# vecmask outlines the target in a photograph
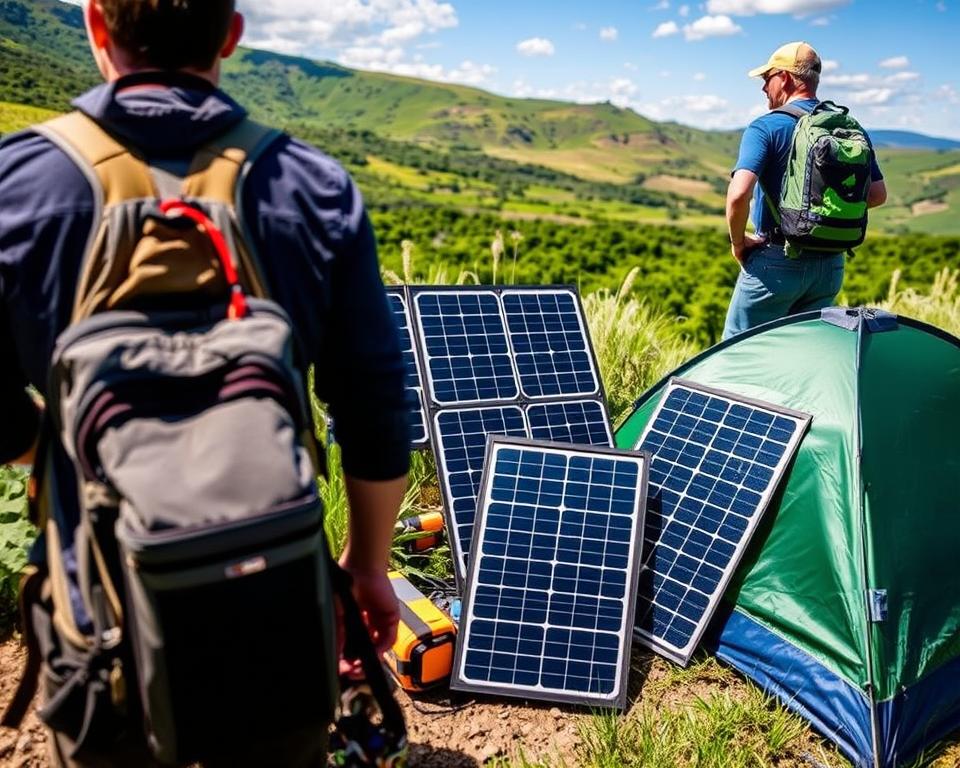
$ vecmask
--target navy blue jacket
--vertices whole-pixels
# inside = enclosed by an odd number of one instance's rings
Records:
[[[407,472],[409,459],[408,414],[403,385],[404,369],[397,334],[380,278],[374,236],[358,189],[339,164],[307,144],[286,136],[273,144],[255,165],[242,190],[243,213],[259,253],[272,297],[289,313],[310,361],[316,364],[316,393],[329,407],[336,424],[345,472],[362,479],[391,479]],[[56,337],[68,322],[84,247],[92,225],[94,197],[84,176],[61,150],[34,132],[26,131],[0,141],[0,419],[0,463],[24,453],[38,432],[37,413],[23,387],[28,383],[45,393],[48,365]],[[196,77],[154,74],[145,81],[142,75],[97,87],[78,98],[73,104],[123,140],[137,147],[151,162],[187,161],[198,147],[243,118],[246,112],[228,96]],[[61,529],[72,532],[74,520],[66,519]],[[73,488],[61,489],[73,497]]]

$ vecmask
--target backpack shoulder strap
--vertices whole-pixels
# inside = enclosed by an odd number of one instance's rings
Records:
[[[244,118],[226,132],[200,148],[195,154],[182,186],[183,198],[198,198],[218,202],[233,210],[242,238],[238,245],[238,257],[243,261],[252,293],[258,296],[269,296],[269,291],[261,262],[243,214],[242,195],[244,183],[255,162],[273,142],[285,135],[283,132]]]
[[[779,113],[788,115],[799,119],[811,113],[791,103],[787,103],[778,108],[770,111],[773,113]]]
[[[75,162],[91,183],[100,209],[127,200],[156,196],[155,186],[146,162],[126,146],[113,137],[94,120],[81,112],[75,111],[52,119],[35,127],[36,131],[58,146]]]
[[[272,142],[284,134],[280,131],[245,118],[224,133],[200,148],[195,155],[183,183],[182,191],[185,197],[193,197],[216,201],[232,206],[240,213],[238,187],[255,161]]]

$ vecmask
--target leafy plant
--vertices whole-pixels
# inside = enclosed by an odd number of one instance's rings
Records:
[[[19,581],[20,575],[27,563],[27,553],[36,538],[36,530],[27,519],[26,488],[26,471],[16,468],[0,466],[0,631],[8,630],[16,617]]]

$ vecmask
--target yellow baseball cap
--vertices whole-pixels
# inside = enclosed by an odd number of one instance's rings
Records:
[[[772,70],[784,71],[797,74],[799,70],[800,65],[805,64],[810,69],[819,72],[821,68],[821,60],[816,51],[806,42],[799,41],[785,44],[776,50],[765,64],[749,71],[748,76],[753,77],[762,76]]]

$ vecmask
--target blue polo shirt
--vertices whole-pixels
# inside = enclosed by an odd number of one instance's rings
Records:
[[[775,221],[764,199],[765,189],[775,204],[779,202],[781,186],[786,171],[793,134],[797,121],[792,115],[776,112],[770,112],[755,119],[745,130],[741,139],[739,155],[734,170],[746,169],[756,174],[760,180],[755,190],[752,217],[755,231],[759,234],[769,235],[775,227]],[[796,99],[789,103],[810,113],[818,103],[819,99]],[[883,178],[874,154],[871,167],[871,177],[874,182]]]

